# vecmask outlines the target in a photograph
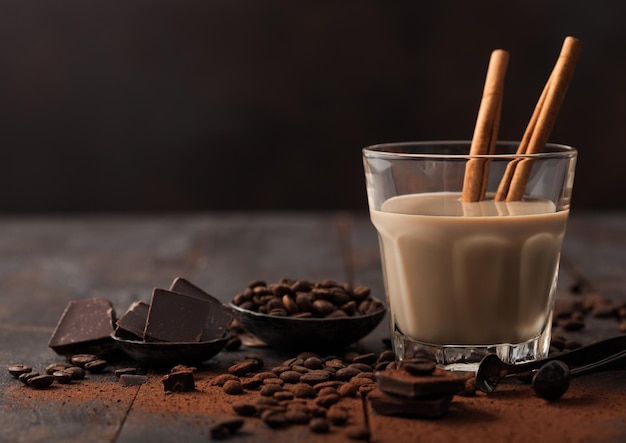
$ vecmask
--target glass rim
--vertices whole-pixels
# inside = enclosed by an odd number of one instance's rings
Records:
[[[574,148],[568,145],[553,143],[546,143],[546,150],[539,153],[531,154],[504,153],[486,154],[477,155],[468,153],[471,145],[471,140],[439,140],[437,141],[418,141],[396,142],[376,144],[368,146],[362,149],[363,156],[366,158],[378,158],[402,160],[403,159],[435,159],[446,160],[444,159],[456,160],[477,158],[488,159],[510,159],[533,158],[537,159],[544,158],[567,158],[576,157],[578,151]],[[401,152],[399,148],[418,147],[430,147],[434,148],[443,146],[452,147],[456,147],[467,146],[467,153],[447,153],[429,152],[412,153],[408,152]],[[521,141],[508,141],[504,140],[496,142],[496,146],[508,146],[517,148]]]

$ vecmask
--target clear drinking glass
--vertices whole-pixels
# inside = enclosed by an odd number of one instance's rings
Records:
[[[364,148],[363,155],[370,215],[379,236],[382,267],[391,321],[393,347],[399,360],[428,355],[449,370],[473,371],[486,353],[495,353],[505,362],[518,363],[545,357],[548,352],[560,253],[569,212],[577,152],[569,146],[548,144],[542,154],[516,155],[518,142],[498,142],[494,155],[469,156],[470,141],[442,141],[382,144]],[[532,166],[521,201],[495,201],[494,196],[508,164],[523,160]],[[466,164],[471,159],[482,162],[488,169],[484,200],[467,203],[461,200]]]

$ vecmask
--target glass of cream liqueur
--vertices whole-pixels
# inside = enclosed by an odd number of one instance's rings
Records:
[[[541,154],[516,155],[518,142],[499,142],[493,155],[469,156],[469,141],[395,143],[371,146],[362,150],[371,220],[379,235],[381,259],[391,323],[393,348],[399,360],[421,357],[434,358],[440,366],[456,371],[473,371],[486,353],[495,353],[506,363],[519,363],[545,357],[548,353],[560,254],[569,211],[577,152],[569,146],[549,144]],[[496,193],[508,164],[523,160],[530,163],[530,173],[521,199],[511,202],[496,197]],[[464,202],[462,195],[466,162],[476,157],[484,163],[486,170],[484,196],[480,201]]]

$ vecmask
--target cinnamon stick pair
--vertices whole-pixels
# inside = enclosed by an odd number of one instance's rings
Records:
[[[568,36],[564,41],[559,57],[537,103],[517,151],[517,155],[534,154],[542,152],[547,142],[562,104],[582,49],[582,44],[578,39]],[[495,196],[495,201],[514,201],[521,200],[529,177],[533,162],[531,158],[513,160],[508,164]],[[463,202],[478,201],[484,198],[488,166],[486,159],[472,158],[467,162],[462,197]],[[487,90],[487,85],[495,54],[500,51],[493,51],[484,92],[470,151],[471,155],[493,153],[492,148],[495,144],[498,128],[492,128],[493,139],[489,141],[492,150],[486,151],[482,148],[474,148],[475,140],[483,138],[484,127],[499,121],[500,109],[492,110],[490,116],[482,110],[487,94],[500,97],[500,107],[502,94],[501,90],[495,93]],[[495,64],[494,69],[498,68],[502,71],[503,67]],[[493,86],[503,87],[499,82]],[[505,72],[499,72],[503,79]],[[480,169],[477,164],[483,165]]]

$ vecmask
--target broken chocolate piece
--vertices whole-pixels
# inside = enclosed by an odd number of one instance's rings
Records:
[[[419,376],[413,375],[402,369],[390,369],[376,373],[380,391],[389,394],[414,399],[422,397],[426,397],[452,395],[462,391],[465,385],[464,378],[450,373],[438,367],[433,373],[429,375]]]
[[[211,309],[210,303],[195,297],[163,289],[155,288],[153,292],[144,333],[144,340],[171,342],[201,342],[205,326],[206,320],[209,316]]]
[[[195,387],[193,372],[189,371],[180,371],[176,372],[173,372],[166,375],[162,378],[162,382],[164,386],[164,391],[174,392],[193,391]]]
[[[453,396],[452,394],[441,396],[421,398],[416,399],[392,395],[390,395],[375,389],[369,393],[367,397],[374,411],[382,415],[387,415],[411,417],[438,418],[444,415],[448,410]]]
[[[209,303],[211,307],[205,326],[202,337],[202,341],[210,341],[224,336],[228,329],[234,317],[234,313],[233,309],[225,305],[217,299],[184,278],[178,277],[172,283],[169,290],[200,299]]]
[[[149,306],[147,303],[140,301],[133,302],[128,309],[116,322],[117,327],[116,332],[116,336],[122,336],[125,338],[142,340],[149,311]]]
[[[49,347],[61,355],[81,353],[96,353],[101,354],[106,350],[112,349],[113,343],[111,336],[114,329],[115,311],[110,301],[104,298],[95,298],[91,299],[69,301],[49,341]]]

